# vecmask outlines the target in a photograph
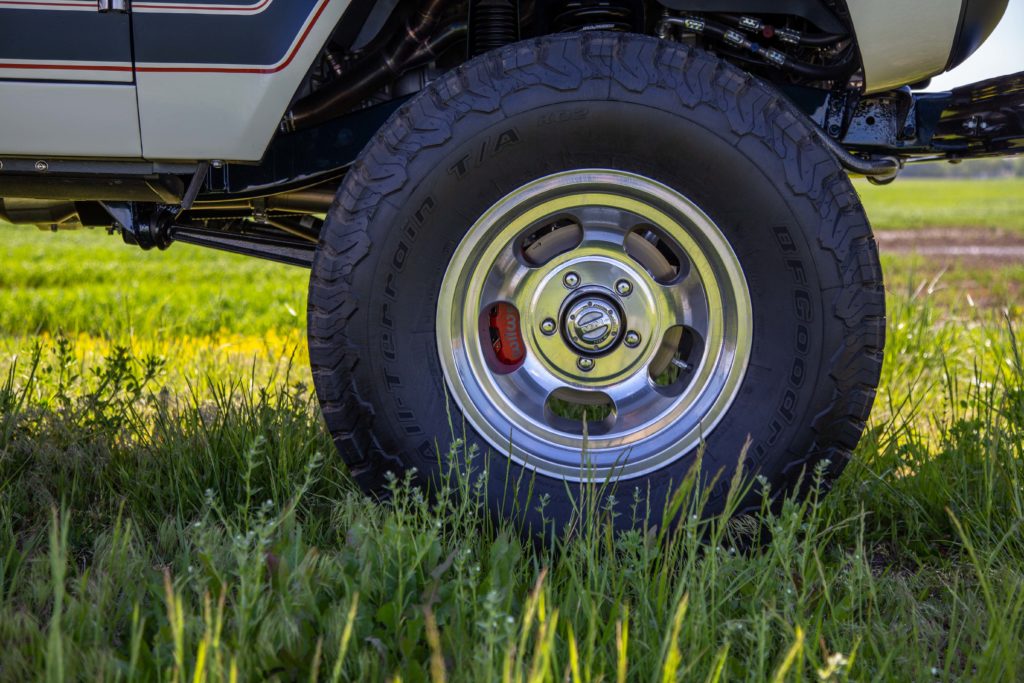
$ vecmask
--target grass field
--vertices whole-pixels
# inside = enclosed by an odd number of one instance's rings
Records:
[[[600,515],[562,545],[538,548],[484,518],[473,490],[457,500],[447,490],[431,501],[398,480],[389,506],[377,506],[355,491],[322,428],[311,391],[303,338],[305,272],[177,245],[164,254],[139,252],[99,233],[51,234],[0,228],[0,675],[0,680],[374,680],[433,681],[1022,680],[1024,674],[1024,366],[1020,302],[970,295],[1022,277],[1021,265],[945,267],[910,257],[886,257],[890,321],[882,384],[867,434],[847,472],[829,496],[764,514],[772,538],[759,553],[736,552],[721,521],[700,521],[698,500],[683,527],[612,536]],[[881,225],[985,225],[1021,229],[1021,185],[916,183],[866,191],[869,210]],[[1002,196],[1011,208],[988,211],[975,196]]]
[[[904,179],[887,186],[875,186],[865,181],[857,181],[856,186],[868,211],[875,229],[902,229],[926,227],[955,227],[996,228],[1016,232],[1024,232],[1024,178],[997,180],[923,179]]]

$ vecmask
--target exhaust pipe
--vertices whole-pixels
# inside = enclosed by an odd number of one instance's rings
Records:
[[[429,0],[406,25],[404,31],[385,49],[345,76],[341,86],[322,90],[299,101],[281,123],[281,131],[288,132],[309,127],[325,121],[358,105],[360,101],[417,62],[433,56],[453,39],[462,35],[467,31],[464,22],[432,38],[442,10],[449,3],[444,0]]]

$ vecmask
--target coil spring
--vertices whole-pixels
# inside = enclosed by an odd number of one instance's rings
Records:
[[[516,0],[474,0],[470,5],[470,34],[471,54],[476,55],[515,42],[518,38],[518,10]]]
[[[577,30],[587,27],[600,27],[607,30],[632,31],[636,29],[638,23],[634,6],[630,3],[621,3],[608,0],[570,0],[563,3],[561,7],[553,13],[552,26],[557,31],[566,31]]]

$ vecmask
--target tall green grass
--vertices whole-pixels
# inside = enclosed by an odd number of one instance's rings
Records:
[[[538,547],[485,517],[479,490],[456,478],[433,498],[396,479],[387,505],[374,504],[353,488],[322,430],[308,389],[284,371],[250,383],[258,368],[239,365],[234,375],[193,376],[174,390],[160,390],[168,361],[114,346],[103,359],[84,367],[71,342],[57,340],[9,363],[0,402],[0,678],[71,680],[623,680],[1018,680],[1024,673],[1024,465],[1024,371],[1015,320],[982,314],[960,319],[922,299],[895,299],[880,403],[858,455],[830,497],[787,502],[777,514],[762,510],[770,538],[758,552],[743,551],[733,526],[701,516],[701,499],[680,488],[686,523],[613,535],[603,510],[589,510],[571,539]]]

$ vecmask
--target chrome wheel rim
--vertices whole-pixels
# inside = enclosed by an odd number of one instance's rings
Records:
[[[720,229],[689,199],[657,181],[623,171],[596,169],[558,173],[524,185],[497,202],[471,227],[452,256],[440,290],[436,332],[441,364],[450,393],[471,426],[495,448],[520,464],[547,475],[571,480],[636,477],[661,468],[696,448],[718,424],[736,396],[749,360],[752,331],[750,294],[739,261]]]

